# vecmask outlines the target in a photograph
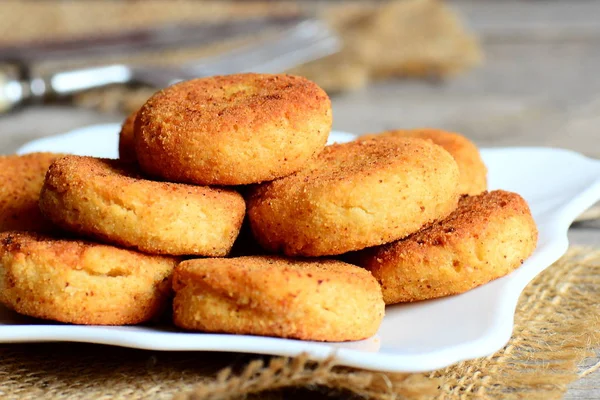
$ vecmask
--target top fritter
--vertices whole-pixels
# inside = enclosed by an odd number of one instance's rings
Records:
[[[304,78],[286,75],[240,74],[191,80],[174,85],[153,95],[140,110],[135,122],[135,148],[141,168],[150,175],[172,181],[205,185],[234,185],[256,183],[271,180],[291,174],[301,169],[310,158],[321,151],[325,145],[332,123],[331,103],[326,93],[314,83]]]

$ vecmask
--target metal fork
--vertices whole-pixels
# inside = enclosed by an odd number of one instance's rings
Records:
[[[300,23],[279,33],[262,39],[257,42],[217,56],[205,58],[176,67],[164,67],[122,64],[115,64],[57,72],[46,76],[32,77],[28,79],[17,78],[9,79],[0,77],[0,113],[25,103],[49,101],[58,97],[68,96],[84,91],[119,84],[143,84],[158,88],[166,87],[179,81],[200,77],[245,72],[275,73],[284,71],[294,66],[323,57],[338,51],[340,43],[335,34],[321,21],[314,19],[306,19]]]

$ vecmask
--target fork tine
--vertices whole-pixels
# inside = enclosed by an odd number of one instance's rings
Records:
[[[208,71],[212,74],[219,73],[226,71],[230,73],[254,70],[273,61],[278,59],[279,71],[296,65],[300,62],[307,62],[336,51],[339,44],[337,39],[333,34],[322,22],[315,20],[303,23],[291,29],[284,31],[281,35],[264,39],[258,43],[242,47],[220,56],[211,57],[196,65],[188,65],[183,68],[193,71]]]
[[[189,63],[179,68],[172,69],[154,70],[146,68],[135,76],[140,80],[160,86],[164,86],[182,80],[205,76],[220,75],[243,72],[261,72],[266,73],[281,72],[294,66],[326,56],[339,50],[340,44],[338,39],[325,24],[317,20],[311,20],[304,22],[293,28],[284,31],[276,37],[271,36],[256,43],[239,48],[224,54],[203,59],[193,63]]]

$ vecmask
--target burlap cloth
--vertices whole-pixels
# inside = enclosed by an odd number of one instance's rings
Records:
[[[564,257],[537,277],[524,291],[518,304],[513,335],[508,345],[492,356],[461,363],[454,366],[427,374],[401,374],[373,372],[336,366],[335,359],[319,363],[310,362],[306,357],[290,358],[271,358],[263,356],[204,352],[153,352],[96,345],[55,343],[43,344],[17,344],[0,346],[0,397],[10,399],[171,399],[292,398],[332,398],[414,399],[421,398],[458,399],[482,398],[493,399],[553,399],[561,397],[569,383],[596,369],[594,350],[600,343],[600,250],[573,247]]]

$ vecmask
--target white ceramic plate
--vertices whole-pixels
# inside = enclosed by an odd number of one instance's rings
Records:
[[[529,202],[540,231],[538,248],[530,259],[512,274],[464,294],[426,302],[388,307],[384,321],[377,335],[365,341],[329,344],[264,337],[176,332],[173,328],[72,326],[25,318],[0,307],[0,342],[68,341],[97,343],[153,350],[222,351],[255,353],[292,356],[306,352],[316,359],[324,359],[333,353],[342,365],[385,371],[418,372],[441,368],[459,361],[492,354],[506,344],[512,332],[515,307],[521,291],[537,274],[557,260],[568,249],[567,229],[576,216],[600,199],[600,162],[570,151],[545,148],[504,148],[481,150],[489,171],[489,182],[492,189],[501,188],[518,192]],[[66,152],[116,158],[118,125],[112,124],[89,127],[65,134],[29,143],[20,149],[20,153],[39,151]],[[336,132],[332,134],[333,141],[346,141],[352,138],[350,134]]]

